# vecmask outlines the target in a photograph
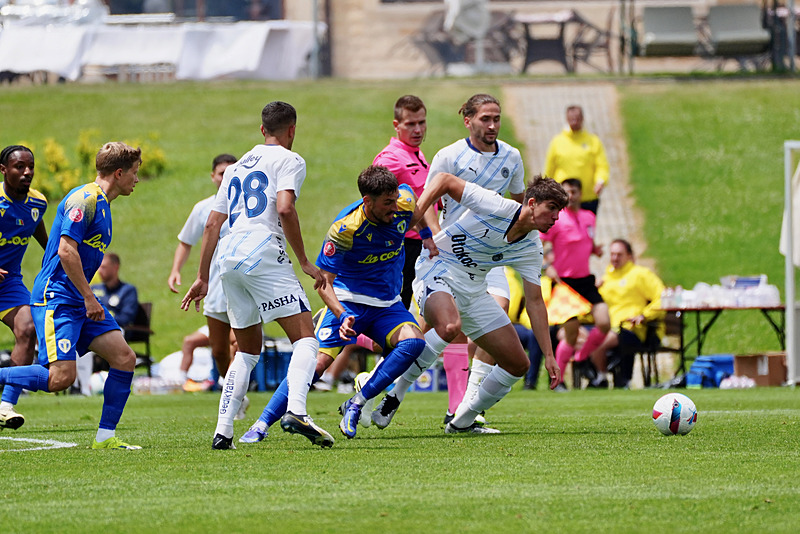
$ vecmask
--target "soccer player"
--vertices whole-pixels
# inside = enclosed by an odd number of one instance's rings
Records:
[[[32,236],[44,249],[47,243],[47,232],[42,218],[48,205],[45,196],[30,187],[34,176],[34,155],[29,148],[19,145],[12,145],[4,148],[0,154],[0,171],[4,178],[0,195],[0,280],[0,318],[12,331],[15,337],[15,343],[11,353],[12,366],[30,365],[33,361],[36,336],[29,305],[30,293],[22,281],[21,261]],[[0,428],[16,429],[24,424],[24,416],[16,412],[15,407],[21,392],[21,388],[8,385],[4,387],[0,404]]]
[[[568,205],[557,223],[549,230],[542,234],[541,238],[552,243],[554,260],[549,271],[556,282],[564,283],[572,288],[592,305],[592,314],[595,324],[581,348],[576,352],[575,346],[577,341],[579,324],[576,318],[563,323],[565,338],[559,342],[556,348],[556,357],[563,374],[567,364],[574,356],[575,364],[584,370],[588,366],[591,353],[601,345],[610,329],[610,320],[608,308],[596,286],[595,277],[590,271],[590,258],[592,254],[602,256],[602,248],[594,242],[595,228],[595,214],[589,210],[582,208],[582,188],[581,181],[575,178],[567,178],[561,183],[569,198]],[[603,376],[596,376],[594,386],[602,385]],[[563,391],[567,388],[561,384],[558,391]]]
[[[217,249],[215,248],[210,267],[208,295],[204,299],[203,313],[206,317],[208,328],[208,342],[220,376],[225,376],[230,362],[230,324],[227,313],[227,304],[216,264]],[[192,247],[201,240],[206,222],[216,195],[216,193],[196,203],[178,236],[179,243],[175,251],[172,268],[168,280],[168,286],[172,292],[178,293],[178,288],[181,284],[181,269],[189,257]],[[212,162],[211,180],[218,191],[226,168],[237,161],[235,156],[223,153],[215,157]],[[192,363],[192,351],[185,351],[180,367],[181,376],[184,381],[184,391],[197,391],[203,389],[205,385],[186,379],[186,374]],[[220,230],[220,238],[228,234],[229,226],[224,224]]]
[[[413,316],[401,301],[402,273],[404,262],[404,239],[415,208],[415,195],[407,184],[398,185],[395,175],[385,167],[373,165],[362,171],[358,178],[358,186],[362,199],[348,206],[338,214],[329,230],[316,263],[327,283],[318,292],[328,308],[315,328],[320,347],[317,358],[316,375],[321,375],[333,362],[344,346],[355,344],[357,336],[363,333],[380,345],[386,355],[360,390],[340,408],[343,418],[340,423],[340,431],[349,439],[355,437],[362,409],[368,400],[376,396],[388,386],[420,356],[425,344],[422,334]],[[267,435],[267,428],[282,415],[281,426],[287,431],[287,424],[297,417],[290,409],[287,413],[285,380],[275,393],[259,419],[240,441],[249,442],[261,441]]]
[[[291,431],[323,440],[331,437],[305,414],[305,401],[315,368],[318,343],[314,335],[309,302],[285,251],[284,238],[291,247],[303,272],[315,279],[314,289],[326,284],[324,278],[306,256],[295,203],[306,174],[305,160],[291,150],[296,133],[297,114],[293,106],[276,100],[263,107],[261,132],[265,139],[226,170],[203,232],[200,264],[197,278],[182,300],[181,307],[187,311],[192,301],[199,312],[199,301],[208,294],[210,264],[219,240],[218,264],[224,292],[228,302],[228,316],[239,347],[228,369],[220,401],[217,425],[212,443],[213,449],[233,449],[233,420],[240,407],[249,384],[250,373],[259,360],[262,347],[262,322],[277,321],[293,345],[293,353],[287,375],[289,411],[296,415]],[[228,220],[231,232],[220,240],[220,229]]]
[[[125,341],[118,324],[93,293],[89,283],[96,272],[111,241],[112,222],[110,204],[117,197],[130,195],[138,181],[138,172],[141,161],[141,150],[117,141],[104,144],[96,156],[97,177],[94,182],[77,187],[68,193],[58,206],[45,251],[41,269],[34,282],[31,299],[31,310],[39,344],[39,365],[0,369],[0,384],[11,385],[34,391],[56,392],[64,390],[76,380],[76,356],[91,350],[107,361],[111,367],[104,387],[103,409],[93,449],[141,449],[123,442],[114,433],[130,393],[136,356]]]
[[[418,210],[424,214],[429,225],[435,218],[426,210],[445,194],[457,202],[463,210],[459,218],[433,237],[439,254],[427,257],[423,254],[417,264],[414,293],[425,320],[439,336],[451,337],[461,330],[497,362],[480,384],[475,396],[463,399],[444,431],[448,432],[498,433],[496,429],[480,426],[474,421],[480,412],[490,408],[509,392],[514,383],[527,373],[529,361],[507,314],[487,292],[487,273],[496,266],[510,265],[522,275],[527,310],[534,333],[543,351],[552,389],[560,382],[560,373],[551,347],[546,309],[542,297],[540,283],[542,260],[542,246],[537,231],[545,231],[554,224],[568,199],[562,187],[551,179],[536,177],[526,190],[522,204],[447,173],[439,173],[431,179],[418,203]],[[426,333],[428,345],[420,358],[406,372],[403,378],[412,381],[434,362],[445,346]],[[372,420],[382,428],[389,424],[394,412],[383,418],[376,407]]]
[[[519,150],[498,139],[501,122],[501,108],[498,100],[489,94],[474,94],[458,110],[470,135],[442,149],[433,157],[428,180],[440,172],[449,173],[502,195],[510,193],[512,199],[522,203],[525,188],[523,164]],[[482,379],[491,371],[494,361],[485,351],[477,349],[470,369],[468,344],[466,337],[458,333],[441,338],[441,333],[430,331],[425,334],[429,345],[444,348],[443,360],[448,384],[448,407],[445,422],[450,420],[455,409],[464,397],[474,395]],[[435,233],[441,228],[446,228],[460,217],[467,209],[450,196],[446,195],[442,199],[442,207],[438,221],[431,221],[431,230]],[[503,269],[499,268],[488,275],[489,291],[504,309],[508,310],[510,293]],[[378,407],[380,420],[385,421],[387,415],[396,410],[405,393],[412,384],[400,376],[391,395],[385,397]]]

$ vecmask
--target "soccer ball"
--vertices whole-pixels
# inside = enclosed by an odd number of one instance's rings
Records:
[[[697,418],[697,411],[694,402],[683,394],[675,393],[668,393],[657,400],[653,407],[652,419],[656,427],[665,435],[684,435],[689,433],[695,425]]]
[[[98,371],[100,372],[93,373],[90,378],[90,389],[92,394],[98,395],[103,394],[104,390],[104,385],[107,378],[108,372],[106,371]]]

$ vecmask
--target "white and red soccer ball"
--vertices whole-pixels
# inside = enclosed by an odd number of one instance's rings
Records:
[[[697,411],[695,405],[691,399],[684,395],[679,393],[668,393],[657,400],[653,407],[652,419],[656,427],[665,435],[684,435],[689,433],[694,426],[697,420]]]

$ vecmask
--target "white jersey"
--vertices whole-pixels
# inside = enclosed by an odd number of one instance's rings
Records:
[[[256,146],[234,164],[228,166],[225,170],[222,183],[216,196],[212,210],[228,215],[228,223],[232,233],[255,231],[278,236],[280,242],[284,237],[276,209],[277,193],[284,190],[292,190],[297,198],[306,175],[306,165],[302,157],[279,145],[267,145],[261,144]]]
[[[433,237],[440,254],[432,258],[421,257],[417,264],[417,278],[424,279],[440,278],[457,287],[462,292],[475,294],[487,292],[486,275],[492,268],[509,265],[519,272],[523,279],[540,286],[543,251],[538,231],[534,230],[522,238],[510,243],[506,238],[506,234],[518,217],[521,207],[519,203],[470,183],[466,183],[461,203],[465,210],[461,216]]]
[[[521,156],[518,150],[505,142],[497,140],[496,152],[481,152],[469,142],[468,137],[443,148],[434,157],[429,168],[428,181],[440,172],[450,173],[466,181],[503,195],[507,192],[516,194],[525,192],[524,169]],[[442,199],[443,209],[439,213],[440,225],[444,228],[460,217],[467,209],[446,194]]]
[[[190,246],[195,246],[201,241],[206,223],[215,199],[215,194],[196,203],[178,236],[179,241]],[[204,311],[218,313],[225,313],[227,306],[219,279],[219,270],[216,262],[218,247],[215,248],[210,269],[208,294],[204,300]],[[220,229],[219,239],[230,233],[229,226],[226,222]]]

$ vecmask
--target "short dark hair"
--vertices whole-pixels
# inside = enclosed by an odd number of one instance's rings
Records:
[[[362,196],[370,196],[374,198],[379,196],[397,191],[398,187],[398,182],[396,177],[388,168],[378,165],[370,165],[359,174],[358,181],[358,185],[359,191]]]
[[[618,243],[622,245],[626,250],[629,255],[633,256],[633,250],[632,246],[630,242],[626,240],[621,238],[617,238],[611,242],[611,245],[615,244],[613,243]]]
[[[230,154],[224,153],[215,157],[212,162],[212,173],[216,168],[217,166],[223,163],[227,163],[232,164],[236,162],[237,158]]]
[[[262,110],[262,124],[267,133],[273,135],[280,134],[292,125],[296,124],[297,116],[295,108],[290,104],[280,101],[273,101],[266,105]]]
[[[25,151],[31,154],[33,158],[33,153],[28,147],[21,145],[9,145],[3,149],[0,153],[0,164],[4,165],[8,165],[8,160],[11,154],[18,151]]]
[[[582,183],[580,179],[576,178],[566,178],[568,179],[564,179],[561,183],[578,189],[582,191]]]
[[[121,264],[120,258],[119,255],[113,252],[107,252],[104,257],[107,258],[112,263],[118,266]]]
[[[109,175],[114,173],[118,168],[127,171],[133,167],[137,162],[141,165],[141,149],[132,147],[122,142],[107,142],[101,147],[96,156],[96,170],[103,175]]]
[[[578,110],[581,114],[582,117],[583,115],[583,110],[581,106],[579,105],[571,105],[566,108],[566,113],[568,113],[571,111]]]
[[[550,201],[554,202],[562,209],[567,206],[568,200],[568,195],[561,184],[550,178],[544,177],[540,175],[536,175],[526,189],[524,197],[526,201],[532,198],[538,203]]]
[[[407,110],[410,112],[414,113],[420,110],[427,110],[423,102],[419,97],[412,95],[404,95],[397,100],[394,106],[394,119],[400,121],[402,120],[402,114],[403,110]]]
[[[496,104],[500,107],[499,101],[494,97],[488,94],[475,94],[468,99],[461,107],[459,110],[459,114],[466,118],[467,117],[473,117],[477,112],[479,107],[484,104],[491,103]]]

